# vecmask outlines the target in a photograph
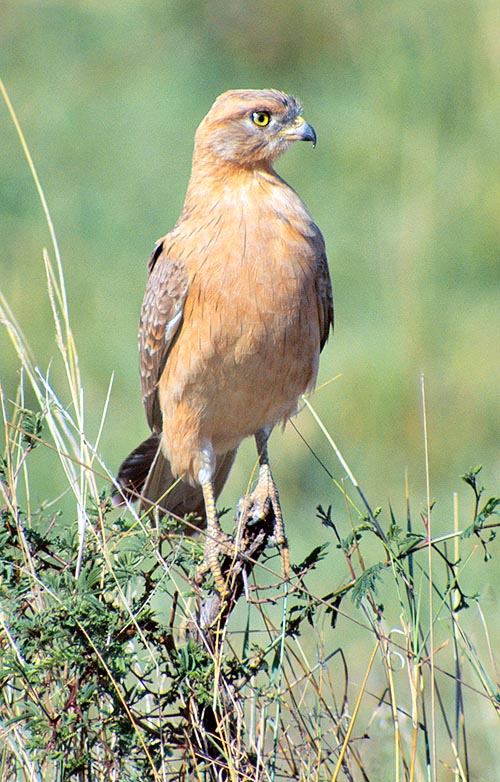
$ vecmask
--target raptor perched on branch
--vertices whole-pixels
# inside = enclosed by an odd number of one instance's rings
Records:
[[[232,90],[219,96],[197,130],[189,185],[181,214],[173,230],[157,243],[149,262],[149,274],[141,313],[139,337],[142,394],[151,436],[134,450],[121,465],[117,479],[118,500],[140,498],[142,510],[156,506],[161,514],[200,513],[206,521],[205,565],[213,573],[218,592],[226,591],[219,560],[220,551],[228,552],[228,539],[221,529],[215,503],[227,477],[240,442],[249,435],[255,435],[260,465],[258,486],[271,503],[275,521],[275,541],[282,551],[284,571],[288,575],[289,557],[278,493],[269,467],[267,441],[274,426],[294,414],[300,395],[313,387],[317,375],[319,356],[333,322],[332,294],[323,236],[297,194],[273,169],[273,161],[297,140],[316,142],[315,130],[301,117],[301,107],[295,98],[275,90]]]

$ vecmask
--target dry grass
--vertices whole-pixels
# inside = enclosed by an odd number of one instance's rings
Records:
[[[106,398],[97,435],[92,441],[85,432],[85,393],[71,327],[61,259],[47,204],[21,131],[2,86],[53,237],[52,250],[43,252],[49,304],[54,318],[55,340],[65,377],[64,386],[53,388],[50,371],[42,371],[2,293],[0,317],[18,356],[21,380],[15,401],[0,396],[5,444],[0,479],[1,548],[0,561],[0,776],[4,781],[226,779],[237,780],[393,780],[408,782],[497,778],[491,764],[498,733],[499,710],[496,613],[486,600],[464,594],[461,581],[474,560],[495,555],[498,500],[484,498],[476,469],[465,475],[475,502],[469,525],[463,525],[457,501],[445,535],[434,536],[429,467],[425,508],[416,522],[407,501],[406,519],[398,522],[390,511],[372,510],[354,476],[326,430],[335,457],[340,459],[354,492],[338,485],[344,512],[319,511],[319,519],[332,533],[328,552],[313,548],[288,585],[282,586],[273,557],[256,566],[248,600],[242,599],[211,644],[190,640],[189,628],[198,624],[199,599],[191,580],[202,550],[201,542],[186,539],[175,525],[155,531],[131,508],[119,515],[111,506],[112,473],[99,457],[99,443],[106,430]],[[57,496],[38,508],[31,503],[37,479],[37,460],[55,456],[62,469],[61,491],[74,497],[74,518],[59,518]],[[308,589],[314,570],[317,588]],[[206,714],[214,717],[210,736]]]

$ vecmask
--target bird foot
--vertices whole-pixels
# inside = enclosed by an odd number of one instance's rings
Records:
[[[232,538],[220,529],[211,532],[210,537],[207,533],[205,548],[204,560],[198,567],[196,571],[195,580],[198,585],[202,584],[207,573],[211,572],[214,579],[216,589],[222,599],[226,598],[229,592],[226,580],[222,572],[221,565],[219,559],[220,554],[234,558],[236,549]]]
[[[284,528],[283,516],[277,488],[268,469],[261,470],[258,483],[253,493],[245,497],[243,505],[240,509],[240,517],[242,526],[247,523],[253,524],[264,521],[272,511],[274,518],[273,539],[281,554],[283,571],[283,575],[286,581],[290,576],[291,570],[289,550]]]

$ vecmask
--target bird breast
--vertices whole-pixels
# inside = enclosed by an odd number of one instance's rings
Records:
[[[179,474],[195,469],[187,465],[188,453],[196,449],[196,442],[209,440],[217,454],[236,447],[243,438],[292,415],[296,411],[298,397],[314,384],[318,365],[320,341],[316,286],[317,262],[314,241],[319,233],[303,204],[293,190],[276,178],[276,182],[255,180],[236,190],[221,192],[219,200],[206,210],[204,220],[205,230],[189,231],[189,219],[176,227],[185,231],[182,243],[189,284],[181,329],[169,356],[159,387],[161,406],[164,413],[164,441],[174,468]]]

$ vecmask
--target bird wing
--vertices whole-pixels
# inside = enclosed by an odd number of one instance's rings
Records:
[[[179,261],[169,256],[164,247],[164,238],[156,244],[148,264],[149,274],[141,311],[139,334],[140,368],[142,396],[148,422],[151,429],[157,432],[161,431],[162,418],[157,393],[157,386],[170,352],[182,323],[184,305],[188,288],[187,277],[184,265]]]
[[[332,289],[324,240],[322,235],[318,228],[318,234],[314,239],[314,244],[316,252],[316,286],[318,309],[320,328],[320,351],[324,347],[329,336],[330,330],[334,325],[334,313]]]

